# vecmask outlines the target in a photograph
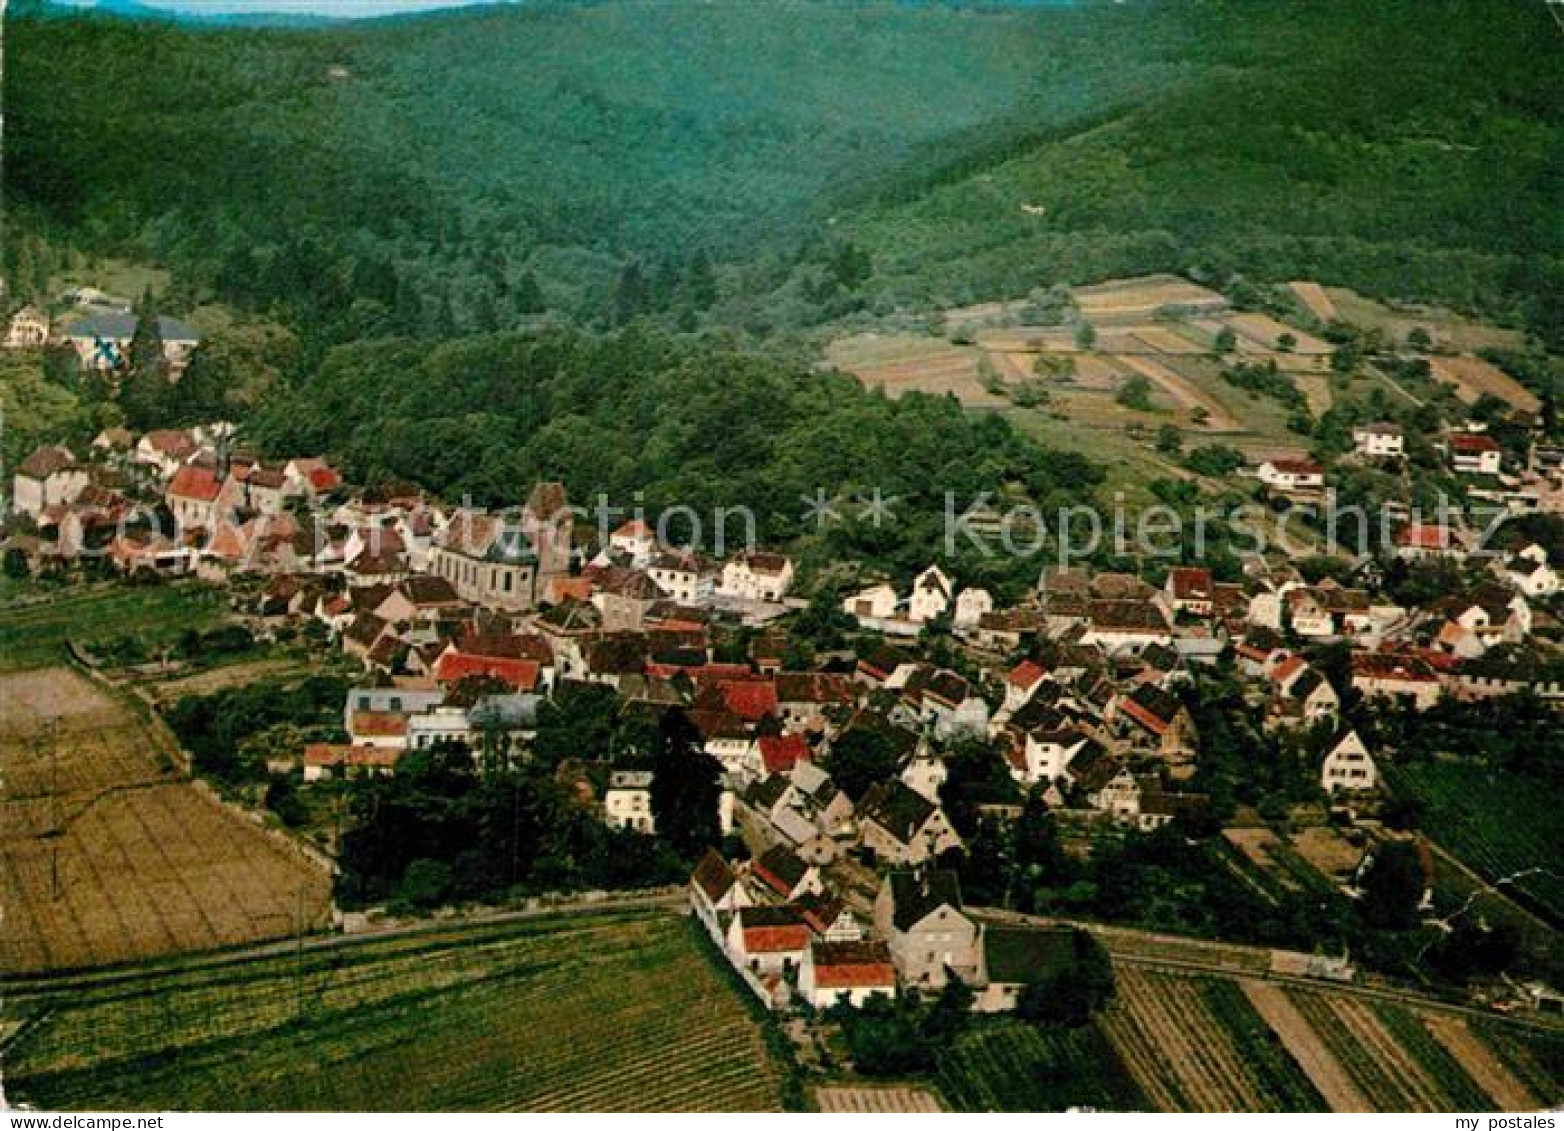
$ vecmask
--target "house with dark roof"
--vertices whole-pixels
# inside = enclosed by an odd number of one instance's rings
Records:
[[[104,371],[116,370],[128,361],[129,347],[139,325],[135,314],[112,312],[94,312],[74,321],[63,332],[64,339],[75,349],[82,368]],[[191,355],[200,342],[200,335],[194,328],[179,320],[165,316],[158,319],[158,329],[165,359],[171,369],[178,373],[188,364]]]
[[[895,865],[917,865],[936,858],[946,850],[962,847],[962,841],[941,808],[897,778],[871,786],[857,807],[862,846],[873,852],[877,860]]]
[[[973,1010],[980,1012],[1006,1012],[1015,1010],[1027,986],[1049,981],[1070,970],[1076,959],[1075,929],[1066,927],[1045,927],[986,924],[982,930],[978,951],[979,965],[977,981],[980,986],[973,1003]]]
[[[755,859],[751,866],[751,876],[775,897],[791,903],[806,895],[818,895],[824,892],[825,886],[818,869],[801,858],[788,846],[779,844],[772,847]]]
[[[1142,684],[1129,695],[1116,698],[1113,712],[1116,719],[1127,725],[1130,734],[1149,744],[1159,756],[1172,761],[1183,761],[1193,756],[1197,737],[1192,719],[1177,696],[1166,690],[1150,684]]]
[[[904,984],[934,988],[942,987],[952,976],[965,981],[975,981],[979,968],[977,923],[965,913],[958,878],[953,871],[927,869],[890,872],[883,880],[874,904],[874,922],[877,931],[887,942],[900,977]]]
[[[691,910],[716,943],[723,945],[731,916],[740,909],[753,902],[733,867],[715,849],[708,849],[692,874],[690,885],[690,898]]]
[[[90,478],[86,468],[79,466],[72,452],[64,446],[50,445],[37,448],[18,465],[14,475],[11,504],[13,512],[37,519],[50,507],[71,504],[89,486]]]

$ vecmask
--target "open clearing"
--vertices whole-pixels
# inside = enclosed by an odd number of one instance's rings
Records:
[[[133,710],[70,669],[49,668],[0,676],[0,814],[4,817],[0,856],[0,955],[8,972],[24,973],[118,963],[281,937],[323,926],[330,917],[330,877],[317,864],[186,779],[168,749]]]
[[[827,352],[826,363],[855,375],[867,386],[883,388],[892,398],[912,391],[937,395],[952,394],[965,405],[976,407],[997,407],[1005,403],[1003,399],[985,391],[979,376],[980,351],[972,347],[955,345],[940,339],[915,335],[891,335],[863,334],[833,342]]]
[[[1483,359],[1469,356],[1448,357],[1436,356],[1429,359],[1430,369],[1435,380],[1454,387],[1459,397],[1467,404],[1475,403],[1484,394],[1491,395],[1524,412],[1535,413],[1540,409],[1541,403],[1538,397],[1498,367]]]
[[[777,1110],[781,1075],[769,1056],[762,1031],[703,950],[693,925],[670,912],[623,911],[361,944],[204,970],[195,969],[39,1000],[19,1000],[39,1017],[7,1052],[7,1084],[11,1097],[53,1109],[134,1110],[737,1110]]]
[[[1317,283],[1306,281],[1295,281],[1287,284],[1294,294],[1316,318],[1323,322],[1328,323],[1337,319],[1338,315],[1336,307],[1322,286]]]

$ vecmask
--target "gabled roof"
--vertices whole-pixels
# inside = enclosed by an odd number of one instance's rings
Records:
[[[752,866],[753,874],[779,895],[787,898],[810,871],[810,865],[785,845],[776,845],[757,858]]]
[[[708,849],[698,864],[692,876],[692,883],[714,904],[720,901],[732,888],[737,881],[737,876],[724,858],[713,849]]]
[[[192,465],[186,465],[177,471],[170,482],[167,492],[169,496],[208,502],[215,500],[221,492],[221,483],[213,472],[205,468]]]
[[[17,466],[17,474],[41,480],[72,467],[75,463],[75,457],[68,448],[60,445],[46,445],[36,449]]]
[[[128,314],[104,312],[90,314],[73,322],[66,331],[67,336],[73,339],[94,339],[127,340],[133,337],[139,321],[134,314]],[[158,330],[163,342],[199,342],[201,336],[194,328],[179,320],[165,316],[158,318]]]
[[[503,681],[519,691],[529,691],[537,686],[541,667],[535,660],[498,657],[476,656],[455,652],[446,652],[437,663],[434,676],[438,683],[451,684],[472,676],[489,676]]]
[[[1012,669],[1006,676],[1007,683],[1018,688],[1029,688],[1045,677],[1047,673],[1041,666],[1030,660],[1023,660]]]
[[[954,871],[939,869],[893,872],[887,877],[893,904],[893,924],[897,930],[905,931],[915,926],[939,907],[948,906],[959,913],[964,910],[958,877]]]
[[[881,941],[831,942],[817,940],[811,944],[811,963],[814,969],[815,986],[822,989],[877,989],[894,990],[896,977],[895,970],[887,944]]]
[[[913,839],[937,810],[937,806],[898,779],[873,785],[866,793],[859,806],[860,819],[864,822],[873,821],[901,844],[910,845]]]
[[[746,907],[736,912],[745,952],[750,954],[779,953],[802,951],[810,944],[810,930],[799,909],[785,905]]]
[[[1198,567],[1180,567],[1169,571],[1169,588],[1175,598],[1181,600],[1204,600],[1211,598],[1213,587],[1212,575],[1209,569]]]

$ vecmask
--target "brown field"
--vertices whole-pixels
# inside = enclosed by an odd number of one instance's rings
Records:
[[[1251,1004],[1281,1041],[1333,1112],[1357,1112],[1373,1110],[1367,1099],[1352,1081],[1284,991],[1276,986],[1245,979],[1240,985]]]
[[[1255,313],[1242,313],[1230,316],[1226,321],[1241,339],[1246,339],[1268,351],[1275,351],[1278,339],[1285,334],[1290,334],[1297,340],[1291,352],[1301,356],[1328,355],[1332,350],[1331,345],[1323,340],[1295,327],[1290,326],[1267,315]]]
[[[1429,361],[1433,377],[1440,382],[1454,386],[1461,399],[1468,404],[1476,402],[1484,393],[1495,396],[1521,411],[1535,413],[1541,408],[1538,397],[1496,366],[1480,358],[1462,356],[1458,357],[1431,357]]]
[[[1172,305],[1198,305],[1215,309],[1225,307],[1227,302],[1221,294],[1171,275],[1154,275],[1142,278],[1110,281],[1089,286],[1074,288],[1073,292],[1077,306],[1088,321],[1147,318],[1162,307]]]
[[[1323,322],[1330,322],[1338,318],[1338,313],[1335,305],[1322,286],[1317,283],[1305,281],[1295,281],[1288,284],[1295,295],[1313,314]]]
[[[973,407],[995,408],[1005,404],[1004,399],[986,391],[979,378],[978,369],[981,352],[972,347],[953,345],[941,339],[917,335],[893,336],[866,334],[834,342],[827,352],[827,363],[854,375],[867,386],[883,388],[891,398],[913,391],[936,395],[953,394],[964,404]]]
[[[310,667],[293,658],[273,658],[234,663],[170,679],[154,681],[146,688],[160,704],[172,703],[185,696],[194,695],[208,695],[230,688],[244,686],[261,680],[306,673]]]
[[[1363,327],[1380,330],[1396,342],[1402,342],[1413,328],[1420,327],[1429,332],[1440,347],[1469,352],[1485,347],[1518,348],[1524,345],[1524,335],[1518,331],[1505,329],[1474,321],[1441,308],[1410,305],[1391,306],[1365,297],[1347,288],[1324,287],[1326,294],[1336,308],[1341,320]]]
[[[1153,352],[1176,355],[1208,353],[1210,347],[1170,328],[1162,325],[1136,327],[1132,336]]]
[[[823,1113],[935,1113],[942,1110],[937,1097],[930,1091],[917,1087],[833,1086],[816,1088],[815,1095],[819,1110]]]
[[[1201,407],[1209,414],[1205,427],[1214,431],[1237,431],[1240,427],[1239,423],[1220,402],[1205,393],[1192,382],[1167,366],[1148,358],[1124,356],[1117,359],[1122,365],[1148,378],[1185,413]]]
[[[1213,1112],[1266,1110],[1266,1098],[1255,1086],[1245,1066],[1245,1052],[1208,1008],[1198,979],[1121,967],[1117,973],[1119,997],[1103,1016],[1102,1028],[1138,1083],[1159,1110]]]
[[[1321,416],[1332,407],[1334,400],[1329,378],[1323,375],[1311,373],[1294,373],[1293,381],[1304,395],[1310,413],[1317,418]],[[1284,370],[1289,367],[1282,365]]]
[[[1303,828],[1291,836],[1292,845],[1299,856],[1321,873],[1333,879],[1346,877],[1355,870],[1363,855],[1363,849],[1350,843],[1338,830],[1328,826]]]
[[[67,669],[51,668],[0,676],[0,809],[5,826],[0,835],[0,901],[6,912],[0,927],[0,954],[8,971],[31,972],[115,963],[280,937],[321,926],[330,918],[330,879],[324,871],[187,779],[145,721],[88,680]]]

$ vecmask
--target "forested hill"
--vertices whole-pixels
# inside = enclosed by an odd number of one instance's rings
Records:
[[[1218,280],[1235,271],[1266,279],[1319,278],[1391,297],[1430,298],[1527,322],[1557,346],[1564,343],[1564,39],[1542,4],[1512,0],[1388,0],[1367,4],[1183,3],[1197,67],[1190,79],[1090,119],[1080,129],[1055,130],[955,159],[933,176],[916,178],[857,214],[842,234],[857,241],[875,261],[874,293],[880,302],[947,305],[1025,291],[1042,279],[1090,280],[1156,269],[1205,269]]]
[[[835,195],[868,182],[884,183],[972,140],[1074,116],[1176,78],[1185,68],[1165,29],[1156,46],[1125,53],[1130,17],[1100,5],[1076,15],[1031,11],[982,12],[782,0],[776,3],[541,5],[304,31],[214,29],[96,17],[32,19],[15,3],[9,29],[7,197],[101,245],[124,241],[184,267],[198,282],[259,306],[279,300],[316,316],[345,317],[356,299],[385,305],[402,324],[419,315],[469,330],[544,307],[587,316],[611,311],[623,266],[639,260],[648,294],[686,284],[690,305],[707,305],[702,256],[745,266],[734,287],[766,291],[788,275],[799,248],[823,235]],[[353,315],[365,328],[378,333],[373,306]]]
[[[14,232],[38,229],[60,242],[169,263],[184,286],[282,317],[326,339],[503,329],[541,311],[603,322],[652,313],[684,326],[710,320],[757,331],[795,327],[857,309],[1018,293],[1040,282],[1154,268],[1232,267],[1259,276],[1311,273],[1385,293],[1436,296],[1551,321],[1543,299],[1560,294],[1561,43],[1541,4],[1518,0],[1320,0],[1305,7],[1262,0],[1177,0],[1034,7],[811,3],[529,5],[316,29],[220,29],[99,17],[37,18],[38,0],[13,0],[7,26],[7,200]],[[9,240],[12,269],[30,241]]]

